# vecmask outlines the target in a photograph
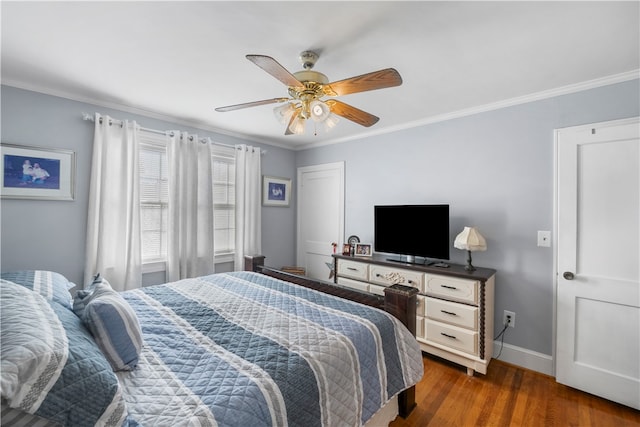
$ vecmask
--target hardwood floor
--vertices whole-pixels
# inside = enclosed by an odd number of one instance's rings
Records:
[[[487,375],[476,374],[472,377],[465,375],[467,369],[429,355],[422,355],[426,374],[416,388],[416,401],[418,405],[406,420],[398,417],[389,427],[492,426],[548,426],[611,427],[640,426],[640,411],[632,409],[557,383],[555,378],[496,360],[490,363]]]

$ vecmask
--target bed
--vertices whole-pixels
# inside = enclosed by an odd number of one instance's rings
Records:
[[[74,285],[55,272],[25,271],[2,274],[2,370],[2,425],[24,425],[27,419],[37,425],[91,426],[216,426],[354,426],[387,424],[395,415],[394,402],[399,402],[399,413],[408,412],[414,406],[412,390],[423,374],[422,354],[412,334],[399,319],[371,305],[385,307],[385,299],[362,294],[341,295],[362,299],[367,305],[318,291],[341,294],[348,291],[328,283],[308,280],[261,266],[261,257],[248,260],[249,271],[217,274],[119,293],[109,292],[108,283],[99,281],[78,292],[74,303],[68,290]],[[399,314],[411,313],[411,294],[401,287],[390,290],[388,299]],[[111,308],[110,314],[96,314],[98,306]]]

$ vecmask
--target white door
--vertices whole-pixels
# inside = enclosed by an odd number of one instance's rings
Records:
[[[640,410],[640,292],[639,275],[640,253],[640,156],[639,123],[638,118],[556,130],[557,166],[557,291],[556,376],[558,382]]]
[[[332,243],[337,243],[341,249],[344,232],[344,162],[298,168],[297,177],[298,193],[297,220],[297,265],[305,268],[307,276],[319,279],[328,280],[331,271],[328,265],[332,265],[333,261],[331,255],[333,251]]]

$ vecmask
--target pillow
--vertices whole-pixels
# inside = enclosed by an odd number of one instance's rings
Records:
[[[74,298],[74,311],[91,332],[94,338],[114,370],[133,370],[137,365],[143,342],[141,329],[138,318],[131,307],[120,294],[113,290],[107,281],[103,279],[98,282],[94,281],[93,290],[79,290]]]
[[[66,307],[54,301],[47,301],[37,293],[17,284],[0,279],[0,321],[2,325],[2,341],[0,377],[2,398],[12,407],[63,425],[120,426],[127,422],[126,407],[118,380],[106,359],[78,317]]]
[[[68,290],[75,286],[75,284],[67,280],[65,276],[57,272],[42,270],[22,270],[17,271],[1,273],[1,278],[23,286],[36,292],[42,296],[48,301],[54,301],[61,304],[71,310],[72,308],[72,297]]]
[[[3,396],[11,406],[33,414],[37,410],[49,391],[60,375],[68,357],[67,337],[60,321],[47,301],[38,294],[24,287],[2,279],[2,283],[0,320],[2,325],[1,336],[2,344],[0,374],[0,388]]]

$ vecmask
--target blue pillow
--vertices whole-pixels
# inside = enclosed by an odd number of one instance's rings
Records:
[[[72,308],[72,297],[69,290],[76,285],[69,281],[61,274],[56,272],[43,270],[21,270],[19,271],[5,272],[0,274],[1,279],[13,282],[36,292],[42,296],[48,301],[54,301],[62,305],[71,310]]]
[[[96,342],[115,371],[132,370],[136,367],[143,343],[142,333],[138,318],[131,307],[120,294],[113,290],[107,281],[103,279],[92,283],[92,289],[78,291],[74,299],[73,310],[91,332]]]

